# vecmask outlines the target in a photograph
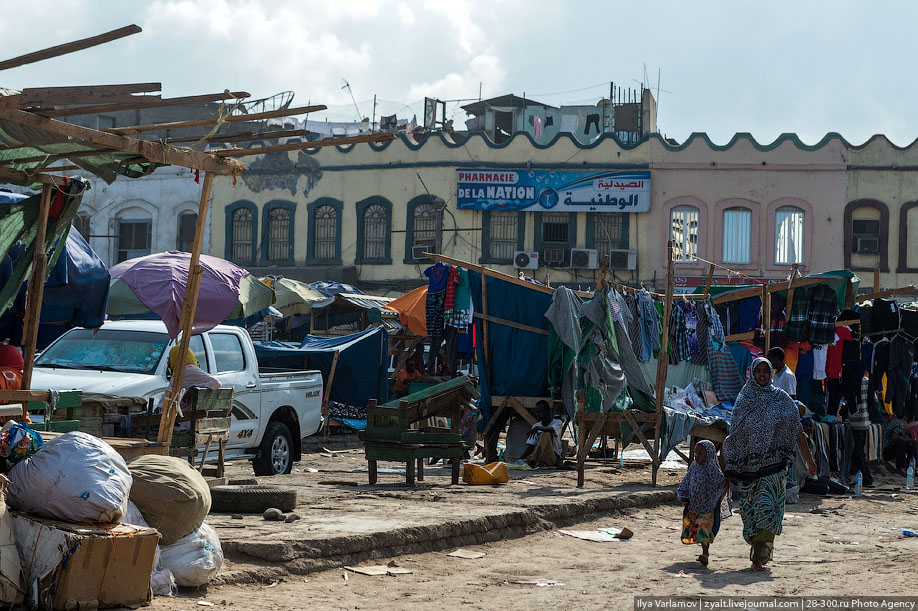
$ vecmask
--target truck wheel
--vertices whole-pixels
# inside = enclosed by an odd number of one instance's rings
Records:
[[[211,513],[252,513],[259,514],[270,508],[276,508],[284,512],[292,511],[296,508],[297,493],[295,489],[275,486],[260,485],[244,486],[229,485],[215,487],[210,490],[212,502]]]
[[[255,476],[270,476],[291,473],[292,469],[294,448],[291,434],[288,427],[281,422],[271,422],[268,426],[261,444],[259,448],[260,456],[252,460]]]

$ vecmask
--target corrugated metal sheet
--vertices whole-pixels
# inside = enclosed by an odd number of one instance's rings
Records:
[[[356,294],[338,294],[338,299],[345,301],[360,308],[370,310],[368,309],[377,308],[382,309],[387,304],[394,300],[393,298]]]
[[[723,211],[723,230],[722,237],[723,241],[722,256],[723,262],[729,264],[750,264],[751,228],[751,211],[744,208],[730,208]]]

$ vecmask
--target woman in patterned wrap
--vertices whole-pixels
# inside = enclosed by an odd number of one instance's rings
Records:
[[[772,557],[774,538],[781,533],[785,504],[785,492],[788,462],[793,460],[797,445],[805,458],[810,476],[815,476],[817,469],[809,450],[800,422],[798,408],[788,394],[772,384],[772,366],[766,358],[756,358],[752,366],[752,373],[735,402],[729,435],[724,442],[722,450],[726,463],[726,475],[737,481],[739,511],[743,522],[743,538],[751,545],[750,556],[753,570],[761,571]]]

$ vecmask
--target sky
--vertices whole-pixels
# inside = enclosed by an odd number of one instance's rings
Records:
[[[658,131],[681,142],[694,132],[706,132],[715,143],[726,144],[736,132],[750,132],[762,144],[793,131],[805,142],[813,145],[831,131],[858,145],[880,132],[902,147],[918,137],[918,80],[913,77],[918,48],[913,42],[918,3],[810,0],[755,2],[634,0],[627,2],[572,0],[333,0],[148,0],[142,3],[104,0],[0,0],[0,58],[4,59],[136,23],[143,33],[77,53],[2,72],[0,86],[18,89],[27,87],[162,82],[164,98],[244,89],[259,98],[292,89],[296,105],[324,103],[330,110],[309,117],[347,122],[372,115],[374,94],[377,99],[376,116],[398,114],[400,119],[422,114],[424,96],[455,101],[513,93],[553,105],[594,103],[608,93],[610,80],[625,86],[659,88]],[[446,114],[461,125],[464,102],[449,101]]]

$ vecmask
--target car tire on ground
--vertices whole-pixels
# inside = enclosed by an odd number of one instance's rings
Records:
[[[289,512],[295,509],[297,500],[297,494],[295,489],[267,485],[241,486],[226,485],[213,487],[210,492],[212,501],[211,508],[211,513],[255,513],[259,514],[270,508],[276,508],[284,512]]]
[[[293,461],[293,438],[288,427],[283,422],[271,422],[268,426],[259,449],[259,457],[252,460],[253,469],[256,476],[270,476],[291,473]]]

